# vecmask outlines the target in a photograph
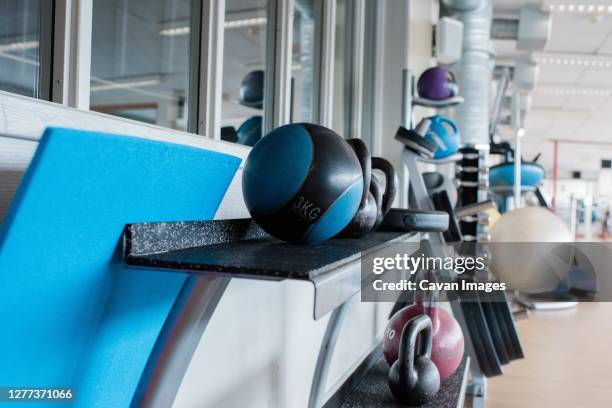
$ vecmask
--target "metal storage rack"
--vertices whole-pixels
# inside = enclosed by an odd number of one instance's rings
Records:
[[[457,155],[440,160],[427,159],[404,147],[401,154],[400,185],[400,206],[404,208],[417,208],[423,210],[434,210],[423,179],[418,167],[419,162],[435,164],[442,164],[454,162],[461,156]],[[466,354],[469,358],[470,379],[466,391],[472,398],[472,406],[476,408],[484,408],[486,404],[486,395],[487,383],[486,378],[476,358],[475,345],[469,334],[464,313],[458,300],[449,301],[454,316],[464,332]],[[402,125],[408,129],[412,129],[413,109],[415,105],[438,109],[451,107],[463,102],[463,98],[458,96],[442,101],[433,101],[413,96],[413,85],[414,79],[410,68],[405,68],[402,73],[403,86],[402,105]],[[430,256],[441,257],[445,256],[442,249],[445,242],[441,233],[429,233]],[[406,66],[410,65],[408,60]],[[409,200],[409,191],[411,191]]]
[[[175,349],[167,351],[160,370],[169,373],[166,384],[157,384],[154,391],[162,394],[156,401],[172,401],[197,345],[231,278],[278,280],[290,279],[310,282],[315,288],[313,316],[316,321],[331,312],[320,348],[312,383],[308,407],[321,408],[325,402],[325,385],[340,330],[346,314],[348,300],[360,293],[363,279],[369,279],[370,275],[362,275],[361,256],[373,254],[399,242],[419,242],[423,235],[416,233],[374,232],[361,239],[332,239],[317,245],[303,245],[283,243],[268,236],[250,219],[192,222],[134,224],[126,226],[123,237],[124,262],[129,266],[150,269],[152,273],[169,272],[180,272],[197,275],[207,278],[204,282],[209,288],[195,306],[198,310],[198,319],[183,325],[177,335],[184,338]]]

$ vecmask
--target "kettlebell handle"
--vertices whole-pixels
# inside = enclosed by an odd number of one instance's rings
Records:
[[[363,177],[363,182],[364,186],[361,200],[359,208],[361,209],[366,206],[369,190],[371,179],[372,162],[370,154],[364,142],[360,139],[352,138],[345,141],[352,149],[355,153],[362,169]]]
[[[430,318],[426,314],[422,314],[413,318],[406,323],[402,331],[399,350],[398,360],[402,368],[406,366],[410,382],[413,383],[419,380],[415,368],[415,350],[418,336],[420,335],[419,349],[417,352],[417,357],[423,357],[430,358],[432,350],[432,323]],[[406,370],[400,369],[400,372],[406,372]]]
[[[382,223],[384,216],[386,216],[392,205],[397,192],[397,179],[394,167],[388,160],[380,157],[371,157],[371,169],[378,169],[385,175],[385,190],[382,196],[382,201],[378,213],[377,221],[374,227],[375,230]]]

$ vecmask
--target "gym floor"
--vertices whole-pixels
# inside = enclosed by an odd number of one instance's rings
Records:
[[[555,408],[564,407],[612,408],[612,353],[610,353],[612,333],[612,303],[580,303],[577,309],[532,312],[529,317],[517,322],[526,358],[504,367],[504,376],[489,379],[488,408],[522,407]]]

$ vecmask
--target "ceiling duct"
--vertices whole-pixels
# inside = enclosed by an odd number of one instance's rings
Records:
[[[550,36],[552,24],[550,14],[534,7],[526,6],[520,9],[517,43],[517,49],[530,51],[537,50],[543,50]]]
[[[518,60],[516,63],[514,71],[513,79],[515,87],[519,90],[526,91],[530,91],[534,89],[539,77],[539,67],[537,64],[530,61]]]
[[[518,36],[519,28],[519,19],[498,18],[494,18],[492,23],[491,30],[491,38],[494,40],[517,40]]]
[[[540,50],[544,48],[550,36],[551,24],[550,13],[542,11],[536,8],[527,6],[520,9],[519,19],[505,18],[495,18],[492,23],[491,30],[491,38],[494,40],[511,40],[517,42],[517,49],[529,51]]]
[[[476,145],[489,143],[489,117],[490,86],[492,79],[493,69],[490,38],[492,18],[492,6],[490,0],[443,0],[444,5],[453,13],[453,17],[462,22],[464,26],[464,39],[461,59],[451,67],[456,76],[460,91],[465,101],[454,109],[454,115],[462,134],[462,144]]]

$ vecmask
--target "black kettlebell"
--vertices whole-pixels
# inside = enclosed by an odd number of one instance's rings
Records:
[[[397,190],[397,180],[394,169],[390,162],[380,157],[371,157],[366,145],[359,139],[348,139],[346,142],[350,145],[359,160],[363,173],[364,188],[359,208],[353,218],[339,235],[343,237],[361,237],[380,226],[384,217],[390,209]],[[373,169],[381,170],[385,177],[386,184],[384,193],[382,189],[381,181],[371,173]]]
[[[382,194],[382,198],[376,202],[378,203],[378,209],[376,221],[373,230],[375,230],[381,225],[384,218],[390,210],[396,195],[398,187],[398,183],[394,167],[388,160],[380,157],[372,157],[371,162],[372,169],[378,169],[384,174],[386,183],[385,190]],[[381,186],[380,182],[374,173],[371,177],[370,191],[374,194],[377,189],[380,195]]]
[[[436,394],[440,387],[440,376],[436,365],[431,361],[432,341],[432,323],[428,315],[420,315],[408,321],[404,327],[400,341],[399,356],[390,369],[388,379],[390,389],[395,398],[402,403],[411,406],[420,406],[431,400]],[[415,353],[418,337],[419,343],[419,350]]]

